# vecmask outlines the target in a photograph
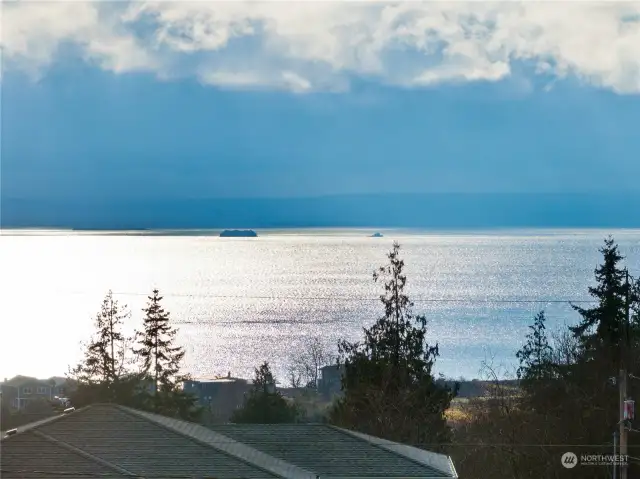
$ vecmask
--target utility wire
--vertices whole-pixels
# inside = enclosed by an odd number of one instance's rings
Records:
[[[181,297],[235,299],[257,299],[278,300],[282,299],[301,300],[310,300],[329,301],[333,300],[344,301],[380,301],[380,297],[347,296],[303,296],[281,295],[266,296],[262,295],[228,295],[206,294],[163,293],[161,293],[162,297]],[[531,299],[527,298],[513,299],[473,299],[469,298],[463,299],[437,298],[420,298],[410,300],[415,303],[468,303],[489,304],[494,303],[503,304],[520,304],[533,303],[537,304],[560,303],[573,304],[584,303],[597,303],[597,300],[574,299]],[[113,291],[113,296],[149,296],[149,293]],[[84,295],[89,293],[78,292],[60,293],[65,294]]]

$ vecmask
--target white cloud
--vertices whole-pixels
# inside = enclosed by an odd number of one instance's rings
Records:
[[[228,71],[217,69],[210,70],[212,71],[203,70],[199,72],[198,77],[203,83],[237,89],[252,89],[268,87],[269,88],[287,90],[302,93],[311,90],[312,86],[310,81],[293,72],[287,71],[282,72],[280,75],[268,77],[259,72],[243,71]]]
[[[159,65],[133,35],[125,30],[119,18],[110,14],[97,3],[65,2],[19,2],[3,3],[2,8],[0,37],[2,46],[4,66],[22,68],[35,75],[55,61],[60,45],[67,43],[77,46],[83,54],[86,60],[95,62],[102,67],[117,73],[158,68]]]
[[[510,75],[516,62],[529,61],[540,74],[560,78],[572,75],[587,83],[622,93],[640,93],[640,2],[498,2],[410,2],[398,3],[368,2],[270,2],[266,3],[226,2],[139,2],[131,3],[31,2],[3,3],[1,38],[5,68],[23,68],[33,72],[43,71],[58,59],[61,43],[77,44],[85,59],[113,72],[150,71],[161,77],[194,76],[204,83],[228,87],[289,89],[297,92],[344,89],[350,77],[365,77],[389,84],[420,86],[452,81],[496,81]]]

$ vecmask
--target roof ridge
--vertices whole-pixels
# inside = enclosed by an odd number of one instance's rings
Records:
[[[216,450],[252,466],[284,479],[316,479],[317,475],[312,472],[261,451],[204,426],[186,421],[114,404],[115,407],[132,416],[136,416],[197,443]],[[193,434],[183,428],[188,425],[191,429],[200,428],[200,434]],[[202,433],[209,436],[209,440],[202,437]],[[262,460],[255,461],[256,457]]]
[[[79,409],[75,409],[72,413],[64,413],[56,414],[46,418],[19,426],[12,429],[17,429],[17,433],[10,436],[5,435],[10,429],[2,431],[2,437],[0,437],[0,441],[8,440],[17,435],[32,430],[36,429],[47,424],[55,422],[69,416],[71,414],[79,414],[93,406],[89,405],[83,407]]]
[[[447,472],[430,463],[403,453],[391,447],[393,446],[408,447],[414,447],[408,445],[373,436],[363,433],[357,431],[353,431],[326,423],[326,426],[343,434],[366,442],[375,447],[397,455],[409,461],[431,469],[439,473],[447,474]],[[450,457],[446,455],[424,450],[418,450],[424,453],[431,454],[437,454],[447,458],[449,465],[453,465]],[[442,476],[443,478],[452,479],[458,478],[454,468],[450,473],[453,472],[453,474]],[[374,442],[368,438],[375,439]]]

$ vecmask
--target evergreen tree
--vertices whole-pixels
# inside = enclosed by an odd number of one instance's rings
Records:
[[[542,311],[535,317],[533,325],[529,326],[530,331],[526,337],[526,344],[515,354],[520,363],[517,373],[518,378],[525,383],[529,383],[549,378],[551,375],[553,350],[549,344],[546,332],[546,328],[545,324],[546,320],[545,313]]]
[[[630,280],[627,287],[627,271],[621,266],[622,256],[612,238],[608,238],[600,251],[603,256],[602,264],[595,269],[596,285],[588,290],[596,300],[595,306],[588,308],[573,307],[581,316],[580,323],[557,336],[553,344],[547,344],[543,318],[539,315],[531,328],[527,343],[517,355],[521,363],[522,394],[507,401],[508,407],[492,411],[478,421],[474,431],[478,437],[460,435],[460,442],[498,442],[511,444],[512,448],[497,448],[494,459],[498,465],[493,472],[502,470],[506,458],[512,458],[513,477],[561,477],[557,464],[558,450],[552,445],[563,444],[575,444],[575,454],[609,454],[611,450],[611,433],[619,427],[619,385],[611,383],[611,377],[617,378],[627,334],[626,310],[628,297],[630,314],[629,337],[625,366],[636,375],[640,361],[640,336],[637,326],[637,312],[640,307],[640,285]],[[576,473],[585,479],[605,477],[609,472],[592,468],[582,468]],[[631,379],[628,383],[628,396],[637,398],[638,385]],[[628,477],[640,477],[636,464],[631,463]],[[628,436],[630,450],[638,445],[634,434]],[[487,464],[490,460],[483,459],[469,463],[469,467]],[[487,448],[479,447],[472,454],[486,455]],[[529,448],[526,444],[541,444],[540,448]]]
[[[138,359],[142,358],[142,371],[136,371],[132,367],[135,358],[128,356],[130,340],[122,334],[123,321],[130,316],[126,307],[120,307],[109,292],[102,304],[101,310],[96,319],[96,332],[85,348],[85,358],[69,374],[75,385],[70,396],[71,402],[76,408],[98,402],[111,402],[135,408],[155,411],[161,414],[188,420],[198,420],[202,410],[196,406],[197,398],[183,392],[179,386],[182,376],[178,375],[179,362],[184,354],[181,349],[172,346],[172,341],[176,331],[168,326],[168,314],[160,306],[158,302],[162,299],[156,290],[151,298],[145,321],[145,332],[137,334],[141,346],[138,352]],[[146,387],[150,379],[154,386],[154,394],[149,394]],[[149,344],[153,346],[149,352]]]
[[[612,237],[608,237],[600,251],[603,256],[603,263],[595,269],[596,286],[588,288],[590,295],[596,299],[598,304],[591,308],[583,308],[576,305],[571,306],[582,316],[581,322],[570,330],[580,340],[583,350],[588,359],[599,351],[607,350],[613,355],[612,359],[618,362],[620,347],[625,338],[626,314],[626,304],[627,296],[630,292],[626,283],[626,270],[619,265],[623,259]]]
[[[277,391],[275,386],[276,382],[274,377],[267,362],[265,362],[256,370],[252,388],[246,398],[242,407],[234,412],[231,421],[237,423],[269,424],[274,423],[288,423],[295,422],[298,416],[298,409],[293,405],[288,404],[282,395]]]
[[[635,282],[631,282],[630,301],[630,335],[633,342],[636,346],[640,341],[640,278],[636,278]]]
[[[70,371],[70,376],[78,382],[80,387],[90,387],[96,400],[116,400],[118,395],[118,384],[124,378],[126,369],[127,341],[122,332],[123,322],[130,316],[126,306],[120,307],[118,301],[113,299],[112,291],[109,291],[103,301],[100,312],[96,315],[95,322],[96,331],[90,341],[85,347],[84,358],[77,366]]]
[[[189,377],[180,373],[180,365],[185,353],[182,347],[173,345],[178,330],[170,326],[170,313],[161,306],[162,297],[157,289],[154,289],[152,295],[148,297],[147,307],[143,309],[145,313],[144,324],[144,331],[137,332],[138,348],[134,351],[142,361],[142,376],[146,382],[153,384],[151,393],[145,388],[140,388],[138,394],[143,400],[143,408],[148,408],[158,413],[189,420],[196,420],[202,415],[202,409],[196,406],[197,398],[184,392],[181,387],[183,382]]]
[[[342,382],[343,395],[331,410],[330,421],[336,425],[392,440],[417,445],[449,441],[450,431],[446,423],[445,414],[455,393],[444,385],[436,383],[432,373],[432,368],[439,353],[437,345],[429,346],[426,341],[426,317],[412,314],[413,304],[404,292],[406,277],[403,272],[405,262],[399,258],[400,246],[394,242],[392,251],[388,254],[389,264],[378,269],[374,274],[374,281],[383,281],[384,293],[380,298],[386,313],[369,328],[364,330],[364,340],[361,344],[343,341],[339,344],[340,364],[344,366]]]
[[[567,363],[565,356],[565,351],[556,350],[550,345],[546,331],[546,317],[542,310],[534,319],[534,323],[528,327],[530,331],[526,337],[526,344],[515,354],[520,364],[517,370],[517,376],[520,381],[520,385],[525,394],[521,400],[529,410],[548,413],[554,406],[566,401],[564,397],[566,393],[565,385],[557,379],[566,373]],[[568,343],[559,335],[558,339]],[[555,364],[556,359],[563,362]]]
[[[145,316],[143,321],[145,330],[137,333],[138,347],[134,352],[141,357],[143,372],[152,379],[154,393],[172,391],[179,385],[183,377],[179,375],[181,362],[185,353],[183,348],[179,346],[173,346],[177,330],[170,325],[170,313],[161,306],[162,297],[157,289],[154,289],[152,295],[148,297],[147,307],[143,309]]]

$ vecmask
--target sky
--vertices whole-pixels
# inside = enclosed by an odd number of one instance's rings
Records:
[[[1,186],[3,198],[62,199],[79,202],[101,199],[155,198],[286,197],[360,193],[505,192],[639,192],[640,168],[640,2],[415,2],[393,3],[367,1],[351,2],[54,2],[16,1],[2,4],[2,86]]]

